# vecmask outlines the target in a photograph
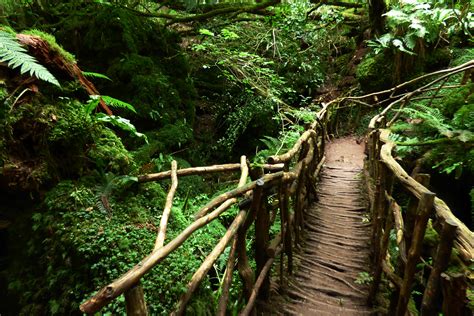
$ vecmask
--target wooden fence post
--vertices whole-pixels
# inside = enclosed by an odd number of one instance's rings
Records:
[[[411,246],[410,247],[404,272],[404,276],[397,305],[396,312],[396,316],[404,316],[406,311],[408,302],[411,295],[411,288],[417,264],[419,260],[423,240],[426,229],[427,222],[430,214],[432,212],[435,194],[431,192],[424,192],[421,197],[417,213],[417,218],[415,224],[413,237]]]
[[[375,265],[377,261],[380,254],[380,247],[382,230],[387,203],[385,197],[385,184],[387,169],[386,165],[381,161],[377,161],[379,166],[377,169],[379,170],[378,175],[375,193],[374,203],[372,209],[372,239],[374,251],[374,255],[372,259],[373,264]]]
[[[145,301],[144,296],[143,288],[139,282],[138,284],[133,287],[124,293],[126,305],[126,314],[129,316],[144,316],[148,315],[148,313]]]
[[[438,247],[431,272],[424,292],[421,309],[421,316],[437,315],[438,305],[437,307],[438,298],[440,291],[440,275],[447,267],[449,263],[453,243],[454,235],[458,226],[453,220],[447,219],[443,226]]]
[[[386,256],[387,251],[389,242],[389,237],[393,222],[393,217],[390,211],[388,211],[388,207],[384,206],[385,220],[385,225],[380,250],[377,258],[375,258],[375,268],[373,277],[373,281],[369,292],[368,301],[369,305],[372,305],[372,303],[378,290],[380,281],[381,279],[381,275],[383,267],[383,262]],[[387,200],[383,203],[387,205]]]
[[[286,252],[288,261],[288,268],[291,264],[291,257],[288,253],[292,252],[287,250],[288,246],[287,242],[288,236],[287,238],[288,222],[288,208],[287,189],[288,185],[282,180],[280,184],[279,191],[279,200],[280,218],[280,222],[281,242],[283,249],[280,254],[280,290],[283,292],[286,286],[285,280],[284,261],[284,256]],[[290,242],[290,248],[291,246],[291,240]]]
[[[416,212],[418,207],[419,201],[416,197],[411,197],[407,209],[405,221],[405,235],[406,247],[407,251],[410,248],[413,234],[413,230],[415,225]],[[415,180],[424,186],[428,188],[430,180],[430,174],[417,174],[413,176]]]
[[[468,285],[466,280],[466,276],[462,273],[442,273],[441,278],[443,301],[442,311],[444,315],[455,316],[460,316],[471,315],[471,314],[466,306],[468,300],[466,296]]]
[[[228,259],[223,283],[222,288],[222,293],[219,299],[218,309],[217,310],[216,315],[221,316],[225,316],[227,307],[227,305],[233,274],[235,262],[237,243],[237,237],[234,237]]]
[[[301,162],[302,165],[300,173],[297,180],[297,185],[294,197],[294,212],[295,216],[294,219],[295,241],[295,246],[298,246],[301,240],[300,234],[303,224],[303,203],[304,201],[303,192],[305,180],[306,165],[304,159]]]
[[[256,205],[256,211],[255,231],[256,235],[255,242],[255,251],[256,271],[256,275],[259,275],[268,259],[266,251],[269,241],[269,235],[270,221],[268,209],[267,204],[267,198],[265,194],[261,194],[260,202],[259,205]],[[263,281],[259,292],[258,297],[264,300],[268,298],[270,285],[268,275]]]
[[[380,132],[377,128],[372,134],[371,147],[370,160],[370,164],[371,176],[375,179],[379,178],[378,177],[377,168],[377,159],[380,148],[377,147],[377,146],[379,142]]]
[[[254,274],[250,266],[247,254],[246,243],[246,236],[248,228],[249,228],[254,220],[254,209],[252,206],[243,225],[240,226],[237,232],[237,263],[239,274],[242,280],[244,297],[248,300],[250,297],[253,286]],[[259,199],[259,196],[255,197],[255,192],[260,195],[259,191],[255,190],[254,193],[254,198],[252,201],[252,205],[256,199]]]

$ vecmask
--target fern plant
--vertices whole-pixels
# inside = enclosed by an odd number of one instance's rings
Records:
[[[101,99],[109,106],[119,108],[124,108],[133,112],[134,113],[136,113],[134,106],[124,101],[119,100],[109,96],[101,95],[91,95],[86,108],[86,110],[89,114],[93,112],[97,106],[98,106]]]
[[[109,77],[103,74],[94,72],[90,72],[82,71],[82,73],[85,77],[92,78],[96,78],[103,79],[111,81],[113,80],[109,78]]]
[[[60,87],[58,80],[43,66],[32,56],[28,54],[26,49],[20,45],[13,34],[0,30],[0,62],[5,62],[10,68],[14,69],[20,67],[21,74],[29,73],[30,75],[42,80],[53,84]]]

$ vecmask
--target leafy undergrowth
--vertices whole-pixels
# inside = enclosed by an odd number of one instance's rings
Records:
[[[8,289],[14,293],[21,293],[20,305],[22,314],[63,314],[78,310],[80,304],[97,290],[121,275],[150,253],[155,241],[165,196],[162,185],[158,183],[136,184],[133,179],[108,175],[85,176],[78,181],[62,181],[46,195],[44,202],[31,216],[31,226],[17,228],[35,238],[29,240],[25,252],[10,272]],[[145,276],[142,280],[150,313],[156,315],[169,313],[185,290],[187,282],[226,230],[221,221],[214,221],[196,232],[185,243]],[[212,277],[205,280],[188,308],[189,312],[200,314],[211,314],[217,300],[217,285],[222,279],[228,254],[228,249],[218,261],[211,273]],[[175,200],[168,227],[167,240],[174,238],[193,221],[193,215],[210,197],[205,193],[191,199],[179,198]],[[120,314],[124,309],[123,297],[104,308],[104,313]],[[237,209],[232,209],[221,220],[226,226],[236,214]],[[239,282],[231,294],[234,300],[238,302]]]
[[[470,175],[474,174],[474,83],[467,82],[463,85],[453,88],[430,92],[426,94],[427,99],[413,102],[407,107],[401,110],[401,119],[390,128],[394,134],[393,138],[398,144],[397,154],[402,158],[408,158],[412,160],[420,159],[423,166],[434,169],[438,172],[453,175],[457,179],[466,174]],[[452,62],[452,66],[459,65],[474,58],[474,49],[455,50],[456,57]],[[464,79],[462,73],[451,78],[443,84],[448,87],[459,85]]]

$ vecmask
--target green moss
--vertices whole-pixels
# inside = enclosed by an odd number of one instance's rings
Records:
[[[474,59],[474,48],[470,47],[472,48],[457,48],[453,49],[453,59],[450,65],[452,67],[460,65],[470,61]]]
[[[337,57],[335,60],[335,70],[337,74],[338,72],[341,76],[345,76],[348,74],[349,68],[348,66],[353,54],[349,53]]]
[[[65,59],[67,61],[71,63],[76,63],[75,57],[70,53],[66,51],[63,47],[58,44],[55,37],[52,35],[48,33],[35,29],[24,31],[23,34],[38,36],[49,44],[51,50],[55,52]]]
[[[407,307],[408,311],[409,311],[410,315],[419,315],[419,313],[417,309],[415,299],[414,301],[413,297],[410,297]]]
[[[425,233],[424,239],[423,242],[424,246],[430,249],[434,248],[435,250],[439,242],[439,236],[435,229],[432,227],[432,223],[431,218],[428,222]]]
[[[467,298],[468,300],[467,307],[472,311],[470,312],[474,312],[474,290],[470,288],[468,288],[467,291]]]
[[[87,157],[93,160],[99,169],[105,170],[120,174],[128,173],[134,166],[133,160],[131,155],[124,147],[120,138],[111,130],[102,126],[99,128],[92,129],[92,136],[94,144],[87,153]]]
[[[47,139],[51,142],[62,142],[68,145],[72,145],[79,142],[77,140],[82,139],[79,143],[84,143],[84,138],[88,140],[90,131],[92,128],[92,120],[89,114],[84,110],[84,105],[79,102],[75,101],[62,104],[60,107],[55,107],[51,114],[46,116],[47,119],[51,119],[50,115],[54,115],[53,125]]]
[[[65,314],[78,310],[79,304],[92,295],[96,290],[119,276],[135,265],[153,249],[156,233],[166,194],[159,183],[150,183],[124,188],[119,187],[109,195],[110,215],[98,207],[103,193],[100,185],[104,179],[99,176],[88,176],[75,181],[63,181],[47,193],[44,202],[32,216],[30,230],[25,230],[31,237],[22,258],[8,276],[9,290],[20,294],[20,303],[23,314]],[[205,257],[226,230],[219,222],[215,221],[197,231],[178,249],[142,279],[150,314],[156,315],[170,312],[182,294],[189,279]],[[177,197],[168,225],[167,241],[175,237],[192,222],[192,215],[200,206],[201,200],[191,201],[184,205],[184,201]],[[195,298],[189,307],[195,310],[203,303],[213,300],[209,280],[205,280],[199,291],[197,303]],[[103,313],[120,314],[124,313],[123,300],[117,299],[103,309]],[[34,257],[35,265],[30,264]],[[28,292],[24,290],[28,284]]]
[[[193,131],[191,127],[187,124],[182,121],[175,124],[169,124],[160,129],[157,133],[157,137],[163,144],[169,148],[175,147],[180,148],[184,145],[190,142],[193,138]]]
[[[16,31],[12,28],[11,27],[6,25],[1,25],[0,23],[0,30],[8,33],[12,35],[16,35]]]
[[[371,57],[365,57],[357,67],[356,76],[362,88],[365,92],[369,92],[382,90],[388,88],[392,84],[393,64],[392,60],[391,60],[383,54],[379,54]]]
[[[443,114],[449,118],[453,118],[455,113],[462,107],[467,104],[474,104],[474,96],[471,92],[471,90],[474,86],[472,83],[459,88],[454,89],[450,89],[444,93],[443,97],[438,104],[440,104],[439,107]]]

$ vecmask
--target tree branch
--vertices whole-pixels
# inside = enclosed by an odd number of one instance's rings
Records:
[[[140,16],[154,18],[162,18],[168,20],[167,25],[171,25],[177,23],[183,23],[207,20],[217,16],[229,14],[233,14],[238,15],[244,13],[262,15],[272,15],[273,13],[265,9],[271,6],[277,5],[281,3],[281,0],[269,0],[262,3],[258,3],[253,5],[234,5],[215,9],[204,13],[196,14],[185,16],[178,16],[173,14],[161,13],[149,13],[143,12],[133,9],[126,7],[122,7]]]

